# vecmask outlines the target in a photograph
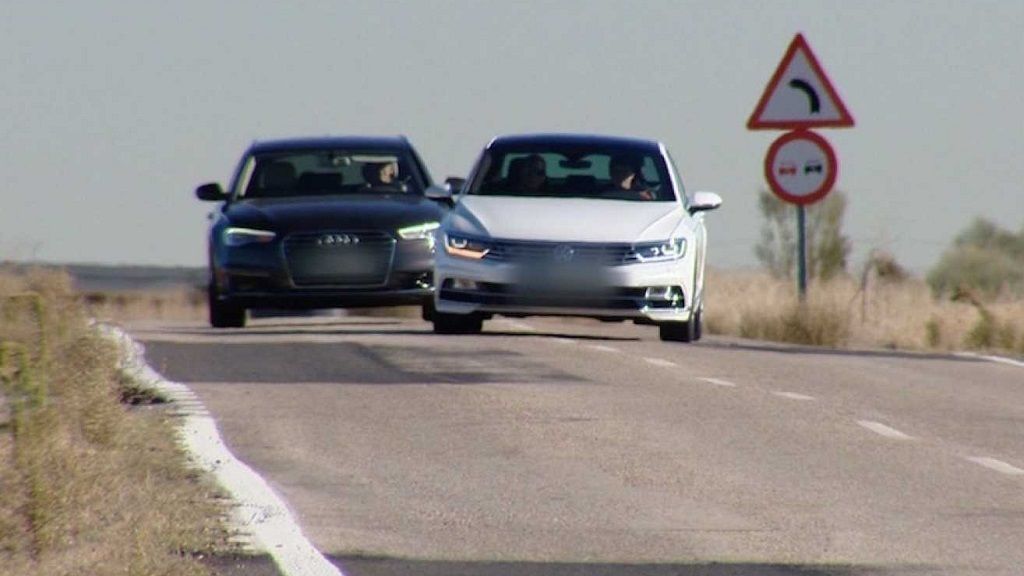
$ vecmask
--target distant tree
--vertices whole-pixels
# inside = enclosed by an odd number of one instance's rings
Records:
[[[927,281],[935,292],[941,294],[953,294],[966,289],[978,291],[986,297],[993,297],[1002,293],[1024,295],[1024,227],[1016,234],[1000,228],[989,220],[978,218],[955,238],[951,247],[946,250],[939,262],[928,274]]]
[[[806,245],[808,278],[827,280],[841,274],[845,274],[850,250],[850,240],[841,233],[847,202],[844,192],[837,191],[830,194],[823,200],[806,207]],[[761,190],[758,197],[758,203],[763,219],[760,242],[755,248],[756,256],[769,272],[777,277],[795,277],[797,260],[797,228],[796,208],[791,204],[782,201],[766,190]]]

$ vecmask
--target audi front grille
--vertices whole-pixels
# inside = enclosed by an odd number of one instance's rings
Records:
[[[327,231],[327,232],[292,234],[284,240],[284,252],[292,282],[297,286],[309,287],[324,286],[335,286],[369,288],[382,286],[387,283],[394,256],[396,239],[387,233],[376,231]]]

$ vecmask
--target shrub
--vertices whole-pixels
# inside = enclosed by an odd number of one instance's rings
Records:
[[[964,287],[980,291],[983,296],[990,299],[1001,294],[1016,296],[1024,295],[1024,229],[1018,235],[1008,232],[983,219],[978,219],[955,239],[953,246],[947,250],[939,262],[928,274],[928,283],[937,294],[949,293]]]

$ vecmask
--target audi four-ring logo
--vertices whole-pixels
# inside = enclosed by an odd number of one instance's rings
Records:
[[[316,243],[317,246],[352,245],[360,243],[358,236],[347,234],[324,234],[317,238]]]

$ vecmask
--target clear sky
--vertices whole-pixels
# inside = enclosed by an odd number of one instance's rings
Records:
[[[5,1],[0,31],[0,259],[204,266],[207,205],[194,199],[196,184],[227,180],[241,151],[254,139],[325,134],[407,134],[438,178],[466,173],[481,147],[495,134],[538,131],[596,132],[654,138],[667,143],[690,190],[706,189],[721,192],[726,204],[710,217],[710,263],[723,267],[753,266],[760,223],[755,194],[765,186],[761,165],[768,146],[782,132],[745,130],[747,120],[794,34],[802,32],[857,122],[855,129],[821,129],[837,153],[841,169],[836,186],[850,197],[845,230],[854,242],[855,264],[872,248],[887,248],[905,265],[921,273],[934,264],[953,236],[979,215],[1015,231],[1024,227],[1024,3],[1020,1],[870,1],[546,2],[236,1]]]

